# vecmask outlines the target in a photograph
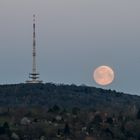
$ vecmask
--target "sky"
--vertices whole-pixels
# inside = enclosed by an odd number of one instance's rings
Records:
[[[47,82],[70,84],[94,86],[109,89],[140,95],[140,15],[139,0],[115,0],[117,1],[109,0],[19,0],[0,0],[0,84],[6,84],[23,83],[28,79],[28,75],[32,69],[32,18],[33,14],[36,14],[37,54],[37,68],[40,74],[40,79],[46,83]],[[92,77],[94,69],[101,65],[107,65],[113,68],[115,72],[115,79],[113,83],[105,87],[100,86],[95,83]]]

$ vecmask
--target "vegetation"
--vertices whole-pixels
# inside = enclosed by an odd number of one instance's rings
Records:
[[[48,83],[46,84],[29,84],[7,85],[1,85],[0,88],[0,140],[140,140],[140,97],[116,92],[117,91],[105,90],[101,89],[92,87],[71,85],[59,85]]]

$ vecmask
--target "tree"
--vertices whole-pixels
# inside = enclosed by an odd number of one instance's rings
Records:
[[[140,108],[137,113],[137,117],[136,115],[137,119],[140,119]]]
[[[75,107],[73,108],[72,109],[72,113],[73,115],[77,115],[78,113],[79,111],[80,113],[80,108]]]
[[[69,134],[70,136],[70,131],[69,124],[67,122],[65,125],[64,131],[64,135],[68,136]]]
[[[10,128],[8,122],[4,122],[3,127],[4,130],[7,135],[10,136],[11,134]]]
[[[4,127],[0,127],[0,135],[5,134],[5,130]]]
[[[60,111],[60,107],[58,105],[54,105],[52,109],[54,112],[59,112]]]
[[[94,119],[94,123],[96,124],[100,124],[102,121],[102,119],[100,115],[96,115]]]
[[[108,117],[106,122],[110,124],[113,124],[113,121],[112,117]]]

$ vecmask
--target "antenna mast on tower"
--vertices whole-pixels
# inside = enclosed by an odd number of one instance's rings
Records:
[[[38,80],[40,74],[38,72],[37,74],[36,67],[36,36],[35,27],[36,29],[35,24],[35,15],[33,15],[33,48],[32,52],[33,50],[32,55],[32,62],[33,60],[32,65],[32,73],[29,74],[29,78],[32,80],[27,80],[26,83],[42,83],[42,81]]]

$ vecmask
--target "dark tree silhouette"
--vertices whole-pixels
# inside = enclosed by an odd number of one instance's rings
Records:
[[[112,117],[108,117],[106,122],[110,124],[113,124],[113,121]]]
[[[140,108],[137,113],[137,117],[136,115],[137,119],[140,119]]]
[[[70,136],[70,128],[68,123],[66,123],[65,126],[64,131],[64,135],[68,136],[69,134]]]

